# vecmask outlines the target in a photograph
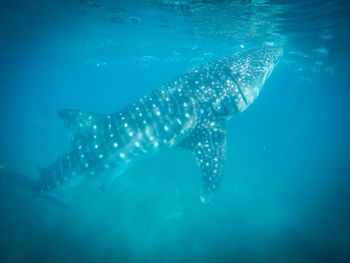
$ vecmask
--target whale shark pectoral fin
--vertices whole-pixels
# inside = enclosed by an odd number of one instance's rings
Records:
[[[177,148],[191,150],[195,157],[198,165],[201,170],[201,202],[208,202],[212,200],[221,184],[223,175],[223,170],[226,157],[226,140],[225,119],[219,119],[203,124],[204,123],[199,124],[186,140],[181,143]]]
[[[103,119],[104,115],[100,114],[71,109],[62,109],[58,112],[60,117],[69,131],[71,136],[72,142],[72,146],[80,145],[83,142],[90,139],[96,133],[98,129],[103,123]]]

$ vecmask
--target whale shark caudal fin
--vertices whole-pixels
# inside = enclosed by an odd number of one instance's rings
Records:
[[[214,198],[215,194],[222,182],[223,172],[226,156],[225,154],[226,150],[226,134],[225,125],[226,119],[221,118],[210,121],[199,123],[188,137],[182,142],[178,146],[179,149],[184,149],[192,151],[201,170],[201,182],[202,186],[201,191],[201,202],[209,202]]]
[[[72,142],[71,143],[73,149],[76,146],[80,145],[92,140],[93,137],[96,133],[98,127],[103,125],[104,117],[106,115],[71,109],[61,109],[59,112],[59,116],[67,128],[70,134]]]
[[[72,207],[66,202],[65,201],[62,196],[61,196],[54,192],[49,192],[51,193],[45,193],[40,195],[40,196],[54,204],[62,208],[67,209],[71,209]]]
[[[0,173],[0,181],[5,183],[11,186],[17,187],[28,190],[33,190],[37,182],[28,176],[21,174],[17,173],[13,173],[3,172],[5,173]]]
[[[0,173],[0,182],[4,183],[8,185],[12,188],[16,188],[16,187],[32,192],[34,192],[38,182],[33,179],[30,177],[23,174],[15,173]],[[67,204],[67,203],[63,201],[62,197],[60,197],[57,193],[52,192],[48,193],[40,194],[40,196],[49,201],[57,205],[58,206],[66,209],[71,207]]]

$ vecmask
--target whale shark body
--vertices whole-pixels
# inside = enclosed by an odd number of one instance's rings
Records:
[[[226,145],[226,132],[225,125],[227,120],[236,113],[243,112],[257,97],[265,81],[282,56],[282,49],[277,47],[265,47],[240,52],[229,57],[197,67],[169,82],[118,112],[106,115],[76,110],[64,109],[59,111],[59,115],[70,132],[71,138],[71,150],[59,158],[48,167],[40,168],[40,176],[39,180],[31,184],[35,196],[47,197],[56,190],[76,180],[87,178],[94,178],[115,177],[124,172],[128,166],[142,157],[152,155],[165,149],[172,148],[187,150],[192,152],[201,171],[201,192],[200,199],[203,203],[213,199],[222,182]]]

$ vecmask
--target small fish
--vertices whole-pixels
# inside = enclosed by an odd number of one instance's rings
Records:
[[[146,233],[148,234],[149,233],[152,226],[153,222],[152,218],[150,218],[149,223],[148,222]]]
[[[121,197],[127,193],[128,193],[129,189],[125,188],[127,189],[122,190],[118,195],[117,193],[116,199],[120,199],[120,197]]]
[[[101,184],[100,186],[99,184],[99,189],[102,191],[106,191],[106,185],[105,184]]]
[[[180,211],[174,213],[170,215],[169,215],[164,218],[166,220],[170,220],[172,219],[179,218],[184,214]]]

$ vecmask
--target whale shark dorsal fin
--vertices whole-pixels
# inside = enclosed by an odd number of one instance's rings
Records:
[[[72,147],[77,146],[89,140],[98,133],[99,129],[102,125],[104,115],[79,110],[71,109],[61,109],[59,112],[59,116],[64,123],[68,130],[70,134],[72,142]]]
[[[215,119],[217,120],[208,121],[204,123],[199,123],[194,130],[182,143],[178,145],[178,149],[186,149],[192,151],[201,170],[201,202],[208,202],[213,199],[217,190],[221,184],[223,175],[223,170],[226,157],[226,138],[225,119]]]

